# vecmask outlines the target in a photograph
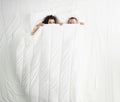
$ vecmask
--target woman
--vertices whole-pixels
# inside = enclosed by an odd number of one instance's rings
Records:
[[[49,15],[45,17],[43,21],[36,25],[37,26],[33,29],[32,34],[33,35],[34,35],[36,31],[41,27],[39,26],[43,26],[45,24],[58,24],[58,20],[56,16],[50,15]]]

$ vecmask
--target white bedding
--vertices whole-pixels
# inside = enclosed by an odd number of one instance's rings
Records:
[[[110,81],[111,75],[111,70],[109,69],[108,58],[108,50],[106,36],[102,35],[98,35],[90,34],[85,26],[75,25],[68,25],[66,24],[62,26],[58,25],[46,25],[40,29],[36,32],[35,36],[27,37],[23,38],[19,45],[17,49],[16,58],[16,65],[17,63],[16,71],[22,88],[27,96],[27,101],[30,102],[107,102],[104,100],[111,96],[112,89],[110,84],[111,80]]]

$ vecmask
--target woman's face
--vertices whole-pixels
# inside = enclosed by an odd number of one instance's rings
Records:
[[[48,22],[48,24],[55,24],[55,20],[53,19],[49,19]]]

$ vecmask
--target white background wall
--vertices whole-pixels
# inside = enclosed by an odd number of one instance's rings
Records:
[[[53,14],[57,15],[60,20],[64,21],[71,16],[75,16],[79,18],[80,21],[84,21],[87,26],[89,32],[94,34],[98,34],[100,35],[104,34],[106,39],[108,40],[109,55],[109,62],[110,62],[109,66],[113,73],[112,74],[112,81],[111,85],[112,89],[112,99],[108,102],[120,102],[120,97],[119,99],[120,93],[120,63],[119,65],[120,56],[119,51],[120,53],[120,28],[119,30],[120,24],[120,19],[119,21],[120,15],[119,8],[120,1],[118,0],[87,0],[0,0],[0,93],[1,91],[0,97],[0,101],[3,102],[13,102],[12,100],[9,100],[5,98],[7,94],[5,83],[7,82],[11,87],[15,87],[13,89],[9,89],[14,92],[13,95],[8,97],[14,97],[12,96],[16,95],[16,100],[18,100],[14,102],[25,102],[23,93],[17,93],[22,97],[18,97],[16,94],[16,90],[13,90],[18,89],[19,85],[17,85],[17,77],[15,81],[15,76],[14,72],[16,67],[14,63],[15,59],[15,51],[18,43],[21,37],[24,36],[29,35],[31,31],[32,26],[34,22],[36,23],[40,19],[49,14]],[[11,82],[16,83],[14,84],[10,84]]]

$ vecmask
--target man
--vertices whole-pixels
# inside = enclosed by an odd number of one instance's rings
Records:
[[[80,23],[80,25],[84,25],[84,23],[82,22],[78,22],[78,19],[74,17],[71,17],[69,18],[67,23],[70,24],[76,24]]]

